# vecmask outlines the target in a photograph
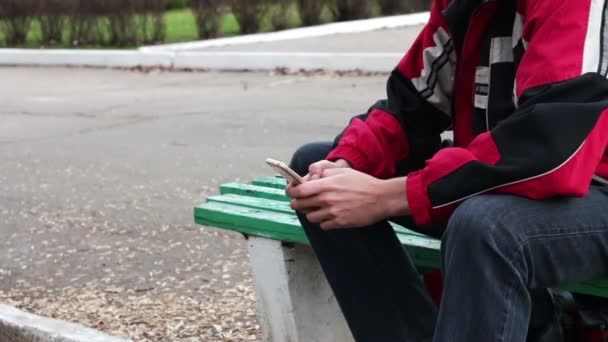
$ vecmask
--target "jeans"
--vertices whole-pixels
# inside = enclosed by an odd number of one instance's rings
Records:
[[[445,285],[441,308],[437,309],[431,300],[411,260],[386,221],[362,228],[323,232],[318,225],[308,222],[304,215],[298,215],[356,341],[431,341],[441,342],[500,341],[511,342],[526,341],[532,314],[546,315],[546,305],[534,305],[547,289],[605,276],[608,272],[608,187],[592,185],[587,196],[581,198],[561,197],[545,200],[533,200],[511,195],[479,195],[464,201],[444,225],[428,228],[416,228],[410,218],[404,217],[393,220],[413,230],[441,238],[442,273]],[[293,169],[304,176],[310,164],[325,158],[332,146],[324,142],[305,145],[296,152],[290,164]]]

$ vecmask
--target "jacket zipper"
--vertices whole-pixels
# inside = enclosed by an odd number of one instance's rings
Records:
[[[488,4],[492,3],[497,0],[490,0],[482,3],[471,13],[470,18],[467,24],[467,27],[461,48],[458,54],[457,61],[457,65],[454,83],[457,84],[461,77],[462,71],[462,62],[465,48],[469,39],[471,27],[476,17],[482,9],[486,7]],[[454,115],[453,121],[455,146],[462,147],[457,140],[455,131],[458,114],[456,103],[460,101],[458,95],[458,91],[459,87],[455,86],[454,88],[452,106],[452,111]]]

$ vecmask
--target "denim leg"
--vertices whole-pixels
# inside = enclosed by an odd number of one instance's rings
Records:
[[[557,287],[605,276],[608,271],[608,188],[592,186],[588,195],[582,198],[557,198],[541,201],[506,195],[489,195],[477,196],[466,201],[452,215],[442,241],[442,264],[445,281],[445,290],[434,339],[435,342],[487,341],[525,342],[531,311],[531,292],[539,289]]]
[[[304,215],[299,215],[300,220],[354,336],[357,341],[423,341],[432,337],[437,314],[437,310],[424,287],[414,266],[389,224],[384,222],[365,228],[341,230],[326,232],[320,229],[318,225],[309,223]],[[307,172],[309,164],[325,158],[332,145],[328,143],[316,143],[303,146],[294,156],[291,165],[297,173],[303,174]]]
[[[321,160],[325,159],[326,157],[332,149],[332,142],[313,142],[304,145],[297,150],[294,154],[291,161],[289,166],[297,173],[302,176],[306,175],[308,172],[309,165]]]

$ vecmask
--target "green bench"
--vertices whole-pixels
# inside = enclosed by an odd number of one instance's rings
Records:
[[[207,198],[207,202],[195,208],[195,222],[202,225],[239,232],[248,237],[249,249],[258,305],[258,314],[266,340],[344,341],[352,339],[314,255],[294,211],[289,206],[289,199],[284,192],[286,181],[279,177],[263,177],[254,180],[251,184],[230,183],[220,186],[220,195]],[[440,241],[394,225],[395,232],[417,266],[424,268],[440,268]],[[592,281],[566,287],[571,291],[608,298],[608,281]]]

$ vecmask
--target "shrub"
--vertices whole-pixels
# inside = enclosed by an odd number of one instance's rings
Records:
[[[378,4],[380,8],[382,14],[387,14],[387,15],[403,13],[407,13],[409,10],[409,6],[412,1],[394,0],[378,0]]]
[[[116,46],[125,46],[137,44],[137,24],[135,16],[136,10],[137,9],[136,2],[132,1],[126,2],[122,0],[97,0],[97,6],[95,13],[107,17],[109,36],[108,44]]]
[[[50,45],[62,42],[62,35],[64,24],[66,21],[66,14],[70,11],[69,4],[62,0],[37,0],[37,6],[36,17],[40,24],[41,38],[41,44]]]
[[[273,0],[271,10],[272,15],[271,18],[273,29],[278,30],[283,30],[288,28],[289,26],[290,10],[293,4],[293,0]]]
[[[297,3],[301,20],[304,26],[317,25],[321,23],[321,16],[324,6],[324,0],[297,0]]]
[[[225,4],[225,0],[190,0],[190,6],[195,16],[199,38],[203,39],[214,38],[218,36],[222,17],[222,8]]]
[[[332,12],[336,21],[344,21],[356,19],[368,18],[371,13],[372,2],[369,0],[333,0]]]
[[[231,8],[234,15],[239,24],[241,34],[248,34],[258,32],[260,29],[260,23],[269,10],[269,0],[230,0]]]
[[[0,0],[0,13],[2,17],[1,27],[4,33],[6,42],[9,45],[22,45],[26,43],[28,33],[30,28],[31,20],[31,9],[36,7],[34,0]]]
[[[183,9],[187,7],[188,7],[188,2],[190,1],[184,0],[168,0],[165,8],[169,10],[178,9]]]
[[[137,25],[139,29],[138,33],[142,42],[149,43],[156,43],[164,41],[166,35],[165,12],[167,5],[167,0],[138,0],[136,11],[139,18]]]
[[[98,44],[102,42],[100,33],[99,32],[98,21],[96,15],[102,6],[98,2],[98,0],[65,0],[68,2],[69,14],[68,24],[69,28],[69,40],[71,45]]]

